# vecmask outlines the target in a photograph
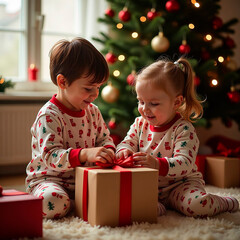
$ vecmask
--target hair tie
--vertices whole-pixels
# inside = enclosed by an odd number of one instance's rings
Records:
[[[185,69],[183,64],[176,61],[173,63],[185,73]]]

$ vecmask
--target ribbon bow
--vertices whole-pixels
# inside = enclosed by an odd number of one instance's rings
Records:
[[[219,143],[217,147],[217,149],[220,153],[222,155],[226,157],[240,157],[240,146],[234,149],[229,149],[224,145],[221,143]]]
[[[116,159],[111,163],[103,163],[98,161],[97,163],[96,161],[96,165],[104,168],[113,168],[115,166],[120,166],[125,168],[129,168],[134,167],[133,155],[132,157],[132,155],[130,156],[129,157],[125,159],[121,158],[120,159]]]

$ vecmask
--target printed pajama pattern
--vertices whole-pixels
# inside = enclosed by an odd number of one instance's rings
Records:
[[[42,182],[42,183],[35,187],[34,191],[31,193],[35,196],[40,197],[43,199],[43,217],[49,218],[53,218],[55,219],[63,217],[69,212],[71,206],[70,202],[70,198],[68,194],[64,188],[60,185],[56,183],[50,182]]]
[[[213,216],[219,213],[227,211],[232,212],[230,211],[235,211],[238,207],[238,202],[235,198],[231,197],[223,197],[211,194],[206,192],[203,185],[197,182],[191,181],[193,182],[188,182],[181,184],[172,190],[170,194],[168,199],[168,203],[170,207],[188,216],[193,217],[198,217],[203,218]]]

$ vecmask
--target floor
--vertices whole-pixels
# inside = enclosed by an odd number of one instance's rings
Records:
[[[26,176],[25,174],[21,174],[19,175],[14,175],[4,176],[0,176],[0,184],[3,188],[4,189],[13,189],[21,191],[25,191],[25,180]]]

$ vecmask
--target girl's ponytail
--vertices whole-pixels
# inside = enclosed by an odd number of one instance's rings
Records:
[[[197,99],[197,97],[194,86],[193,72],[192,68],[190,64],[186,59],[182,58],[179,59],[179,60],[175,62],[181,69],[184,73],[185,78],[185,82],[183,92],[184,101],[182,106],[179,109],[180,114],[184,117],[183,118],[189,121],[193,122],[202,117],[203,112],[203,108],[201,104],[201,101]]]

